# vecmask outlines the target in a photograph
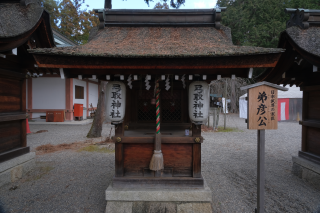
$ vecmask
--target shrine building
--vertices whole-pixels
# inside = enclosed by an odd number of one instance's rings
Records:
[[[294,85],[298,86],[303,93],[302,106],[302,118],[299,122],[302,127],[301,149],[292,159],[293,163],[292,172],[298,176],[312,183],[320,189],[319,179],[320,179],[320,91],[320,10],[305,9],[301,8],[297,9],[287,8],[286,12],[291,15],[290,20],[287,21],[287,29],[280,34],[278,48],[287,49],[281,56],[277,65],[273,68],[269,68],[257,78],[260,81],[267,81],[276,84],[280,84],[293,86]]]

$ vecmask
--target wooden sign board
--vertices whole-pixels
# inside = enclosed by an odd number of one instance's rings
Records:
[[[278,89],[265,85],[261,85],[253,88],[248,89],[248,118],[247,122],[248,126],[248,129],[255,129],[259,130],[266,129],[278,129]]]

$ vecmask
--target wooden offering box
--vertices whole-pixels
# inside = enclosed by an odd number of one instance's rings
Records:
[[[177,86],[172,90],[166,91],[164,88],[164,82],[160,82],[161,92],[160,96],[161,114],[161,149],[163,154],[164,164],[164,169],[160,171],[150,171],[149,164],[153,154],[154,148],[156,124],[155,125],[156,110],[155,105],[150,103],[154,92],[153,90],[145,90],[139,91],[139,86],[133,86],[133,89],[127,89],[126,100],[127,104],[126,111],[125,120],[123,124],[116,125],[115,136],[116,143],[115,162],[116,171],[112,186],[118,188],[125,187],[127,188],[140,186],[145,188],[170,187],[190,187],[203,188],[203,179],[201,175],[201,144],[203,140],[201,136],[201,127],[190,123],[188,116],[188,103],[187,89]],[[189,136],[185,136],[185,129],[190,129]],[[151,89],[155,86],[151,82]]]

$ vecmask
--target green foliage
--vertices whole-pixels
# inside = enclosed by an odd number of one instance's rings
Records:
[[[290,8],[296,8],[313,9],[320,9],[320,1],[318,0],[291,0],[290,3]]]
[[[232,39],[234,44],[239,45],[269,47],[277,47],[279,36],[281,32],[285,30],[286,22],[291,17],[283,11],[286,8],[295,8],[316,9],[320,8],[320,0],[267,0],[269,1],[261,0],[218,0],[217,5],[219,7],[227,7],[227,11],[222,14],[222,23],[226,26],[230,27],[232,31]]]
[[[43,4],[45,9],[50,13],[50,23],[52,28],[56,30],[58,30],[58,26],[59,22],[58,17],[59,16],[58,3],[54,0],[44,0]]]
[[[181,5],[184,5],[185,1],[186,0],[170,0],[170,5],[172,8],[179,9]],[[153,0],[144,0],[148,5],[149,7],[149,2],[153,2]],[[167,0],[163,0],[163,1],[166,5],[167,3],[166,4]],[[165,8],[153,8],[156,9],[167,9]]]
[[[159,1],[154,7],[153,9],[169,9],[169,5],[166,3],[164,2],[162,5]]]
[[[79,152],[83,151],[92,152],[107,153],[113,153],[115,152],[114,149],[109,149],[106,147],[100,147],[96,145],[91,145],[87,146],[78,150]]]
[[[99,23],[99,21],[94,12],[95,11],[87,11],[87,9],[81,9],[82,5],[85,4],[85,0],[60,0],[62,1],[54,0],[44,0],[44,6],[46,10],[50,13],[51,17],[51,24],[52,28],[58,31],[73,41],[79,44],[83,44],[88,41],[89,33],[92,27],[96,27]],[[85,5],[88,7],[90,5]]]

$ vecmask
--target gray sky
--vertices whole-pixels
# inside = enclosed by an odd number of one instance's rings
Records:
[[[154,5],[158,2],[160,2],[158,0],[154,0],[154,2],[150,2],[150,7],[146,4],[144,0],[124,0],[126,1],[120,0],[112,0],[112,9],[153,9]],[[180,7],[180,9],[189,9],[210,8],[214,8],[217,0],[185,0],[186,2],[185,4]],[[89,10],[95,9],[99,9],[104,7],[104,0],[86,0],[85,3],[89,5]],[[168,0],[167,3],[170,4],[170,0]]]

